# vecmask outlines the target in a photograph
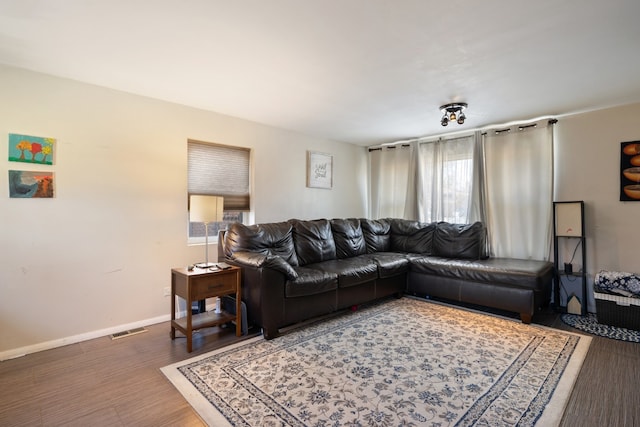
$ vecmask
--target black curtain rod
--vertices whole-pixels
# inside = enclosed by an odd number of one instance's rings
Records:
[[[537,126],[537,122],[529,125],[520,125],[518,130],[523,130],[527,128]],[[557,123],[558,119],[553,118],[548,120],[548,125],[553,125]],[[511,130],[511,128],[504,128],[506,129],[501,129],[494,131],[498,134],[503,132],[507,132]],[[378,148],[370,148],[368,152],[382,150],[382,146]],[[411,146],[408,144],[402,144],[401,147],[406,147]],[[482,136],[487,135],[487,131],[481,133]],[[447,139],[446,137],[439,137],[438,140]],[[396,146],[389,146],[386,148],[396,148]],[[456,137],[451,139],[457,139]]]
[[[517,129],[521,131],[526,129],[531,128],[537,127],[537,123],[532,123],[528,125],[519,125]],[[498,134],[511,131],[511,128],[503,128],[505,129],[501,129],[495,130],[495,133]],[[548,122],[549,125],[553,125],[557,123],[559,121],[556,119],[549,119]],[[486,135],[485,131],[482,135]]]
[[[368,150],[369,152],[376,151],[381,151],[384,149],[382,148],[392,149],[396,149],[399,145],[402,149],[404,147],[410,147],[410,144],[398,144],[398,145],[384,146],[386,147],[369,148]]]

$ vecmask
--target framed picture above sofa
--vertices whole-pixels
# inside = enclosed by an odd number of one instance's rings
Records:
[[[307,187],[314,188],[318,188],[331,189],[333,182],[332,178],[333,170],[333,155],[318,152],[308,151],[307,154]]]

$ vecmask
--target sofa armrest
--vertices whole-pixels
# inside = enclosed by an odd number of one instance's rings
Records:
[[[284,306],[285,285],[287,278],[285,274],[272,268],[263,268],[267,255],[245,251],[236,259],[231,257],[225,258],[225,262],[242,269],[241,277],[242,285],[242,302],[246,304],[248,327],[260,327],[265,338],[269,339],[277,337],[279,333],[278,328],[285,325],[284,318],[285,311]]]
[[[239,264],[259,268],[269,268],[277,271],[285,275],[290,280],[295,280],[298,276],[298,275],[291,265],[285,261],[282,257],[275,255],[266,255],[261,253],[244,251],[233,252],[233,260]]]

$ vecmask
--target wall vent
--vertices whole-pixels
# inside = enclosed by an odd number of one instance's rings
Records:
[[[114,340],[142,333],[148,331],[143,327],[139,327],[141,328],[136,328],[111,334],[110,336],[112,340]]]

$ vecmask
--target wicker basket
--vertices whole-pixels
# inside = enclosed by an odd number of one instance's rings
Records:
[[[594,292],[597,314],[598,323],[635,330],[640,330],[640,298],[626,297],[602,293]]]

